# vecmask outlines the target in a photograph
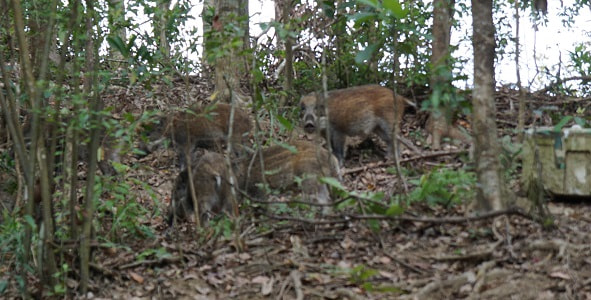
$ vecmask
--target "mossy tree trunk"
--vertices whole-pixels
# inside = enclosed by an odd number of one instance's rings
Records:
[[[495,29],[492,16],[492,0],[472,0],[473,28],[474,70],[474,88],[472,97],[473,111],[472,121],[473,125],[476,167],[478,181],[477,190],[477,207],[481,210],[499,210],[504,208],[505,184],[499,158],[500,148],[497,135],[496,117],[496,110],[494,100],[495,81],[494,76],[495,41]]]

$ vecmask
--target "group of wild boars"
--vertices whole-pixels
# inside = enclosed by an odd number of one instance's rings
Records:
[[[216,215],[223,212],[233,214],[232,203],[238,203],[241,195],[245,193],[251,197],[260,199],[264,197],[269,190],[284,192],[289,190],[300,191],[306,200],[326,204],[330,203],[329,188],[318,180],[322,176],[339,177],[338,163],[335,157],[325,149],[310,142],[295,142],[289,147],[276,145],[264,149],[252,159],[242,159],[231,166],[227,163],[224,155],[207,151],[192,168],[193,182],[201,220],[208,220],[207,216]],[[173,190],[173,202],[169,216],[169,224],[175,215],[183,220],[193,212],[194,204],[188,178],[188,171],[181,172],[175,183]],[[264,172],[260,160],[261,155]]]
[[[392,135],[394,126],[399,130],[406,103],[408,100],[397,94],[395,98],[392,90],[378,85],[363,85],[354,87],[329,91],[324,98],[321,93],[312,93],[302,97],[300,101],[303,125],[306,132],[324,132],[327,128],[330,142],[333,151],[342,167],[345,154],[345,144],[347,136],[357,136],[366,137],[373,133],[377,134],[387,145],[388,156],[392,158],[394,148],[393,143],[395,139]]]
[[[152,146],[161,142],[164,137],[172,140],[173,147],[178,154],[179,162],[182,170],[186,165],[186,154],[191,155],[198,148],[202,148],[221,152],[221,149],[227,144],[229,131],[231,122],[233,124],[230,142],[238,147],[247,140],[251,125],[248,114],[242,109],[223,103],[219,103],[208,106],[194,106],[186,110],[176,112],[166,117],[161,117],[157,120],[157,124],[150,124],[146,126],[148,140],[148,144],[143,146],[144,150],[151,151]]]

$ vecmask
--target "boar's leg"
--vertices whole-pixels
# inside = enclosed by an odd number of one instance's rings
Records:
[[[332,150],[339,162],[339,165],[342,166],[344,165],[345,147],[345,142],[346,138],[345,135],[335,130],[333,130],[332,129],[330,138],[331,140],[331,144]]]
[[[188,183],[188,169],[183,169],[179,174],[175,180],[172,192],[170,208],[169,209],[167,222],[169,226],[173,225],[175,216],[180,220],[184,220],[188,218],[193,211],[194,207],[189,194]]]
[[[305,179],[302,183],[302,188],[304,196],[307,201],[314,201],[318,203],[318,204],[327,205],[331,203],[330,194],[328,189],[326,185],[319,182],[317,177],[313,175],[313,177]],[[331,206],[322,206],[322,213],[327,214],[331,212]]]
[[[394,140],[392,134],[392,129],[390,125],[386,124],[386,122],[380,122],[376,128],[374,132],[386,143],[387,147],[387,157],[391,159],[395,158],[394,157],[394,149],[393,144]]]

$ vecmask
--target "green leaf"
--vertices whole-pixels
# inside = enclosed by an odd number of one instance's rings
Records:
[[[398,19],[404,18],[407,14],[407,11],[403,9],[399,1],[397,0],[383,0],[382,4],[383,4],[384,9],[385,8],[392,13],[392,15]]]
[[[335,178],[331,177],[322,177],[318,180],[322,183],[328,184],[330,186],[336,188],[340,190],[345,190],[345,188],[339,180]]]
[[[358,0],[357,2],[361,4],[363,4],[367,5],[376,9],[379,9],[380,7],[377,0]]]
[[[297,153],[297,148],[291,145],[278,140],[274,140],[274,143],[286,149],[292,153]]]
[[[279,122],[285,129],[289,130],[289,131],[293,129],[294,125],[287,119],[284,117],[280,115],[276,115],[276,117]]]
[[[6,290],[8,286],[8,281],[6,280],[0,280],[0,294],[4,293]]]
[[[366,21],[375,19],[378,15],[376,13],[368,12],[359,12],[348,17],[349,20],[353,20],[357,25]]]
[[[380,44],[376,43],[368,45],[364,50],[363,50],[358,53],[355,58],[356,63],[360,64],[370,59],[375,51],[377,50]]]
[[[36,229],[36,223],[34,219],[33,219],[31,215],[25,215],[24,218],[26,222],[31,228]]]
[[[122,40],[120,36],[110,36],[106,38],[110,46],[116,50],[121,53],[124,58],[128,58],[129,56],[129,50],[126,46],[125,42]]]
[[[574,117],[574,122],[580,126],[584,128],[586,127],[586,120],[580,117]]]
[[[385,214],[385,215],[390,216],[395,216],[402,215],[403,212],[404,214],[404,208],[397,204],[392,204],[387,210]]]
[[[566,116],[562,118],[558,124],[554,127],[554,131],[559,132],[566,124],[567,123],[574,117],[571,116]]]
[[[117,173],[121,173],[126,172],[130,169],[130,167],[126,165],[115,161],[111,161],[111,163],[115,169]]]
[[[374,219],[370,219],[366,221],[370,229],[374,232],[379,232],[380,228],[380,224],[378,220]]]

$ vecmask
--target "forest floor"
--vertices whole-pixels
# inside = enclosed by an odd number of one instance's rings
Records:
[[[555,226],[544,226],[525,215],[509,213],[493,217],[484,215],[468,220],[464,217],[470,213],[470,206],[461,204],[449,207],[427,205],[423,202],[409,205],[398,219],[367,220],[351,208],[339,210],[323,218],[295,209],[285,211],[244,208],[238,227],[228,234],[221,233],[219,226],[196,230],[194,223],[181,223],[174,230],[168,229],[162,216],[145,219],[145,225],[152,227],[155,237],[122,241],[120,247],[97,246],[91,277],[91,291],[87,296],[94,299],[426,299],[591,299],[591,204],[584,201],[550,201],[547,206]],[[399,176],[387,171],[394,165],[373,149],[377,141],[350,147],[345,165],[343,183],[349,191],[384,191],[387,195],[404,193]],[[402,168],[413,171],[407,173],[407,180],[415,180],[438,166],[461,168],[467,163],[466,149],[450,146],[436,153],[424,148],[424,115],[408,110],[403,123],[403,135],[417,145],[421,154],[407,149],[402,151]],[[148,183],[159,200],[160,210],[165,212],[170,201],[172,184],[178,170],[174,166],[174,153],[170,150],[162,150],[141,159],[147,168],[132,171],[128,175]],[[176,88],[163,93],[159,101],[146,105],[146,100],[128,94],[111,95],[109,100],[133,105],[123,109],[130,110],[186,105],[179,101],[188,93],[193,100],[209,94],[209,87],[193,85],[191,89]],[[499,134],[513,136],[517,112],[509,110],[509,101],[517,101],[516,93],[502,89],[497,95]],[[147,192],[138,190],[138,202],[149,207],[154,204]],[[528,103],[529,108],[545,105],[557,99],[537,99],[537,103]],[[510,183],[514,190],[519,191],[519,182],[514,178]],[[572,109],[576,104],[563,103],[561,109]]]

